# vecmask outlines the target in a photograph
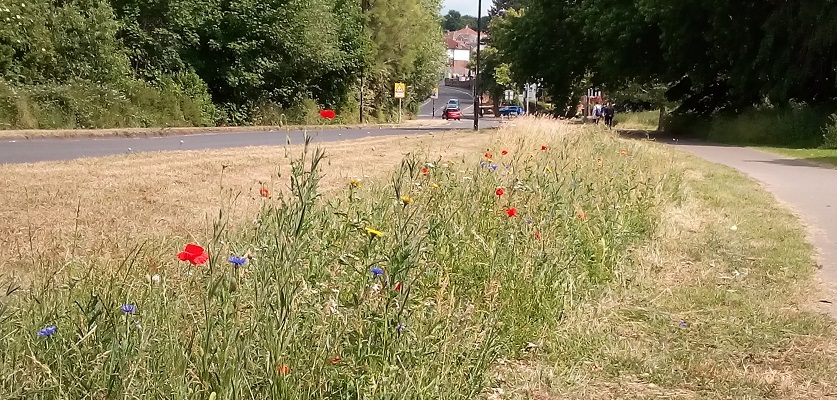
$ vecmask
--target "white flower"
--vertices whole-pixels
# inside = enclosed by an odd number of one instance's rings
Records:
[[[381,286],[377,283],[371,287],[371,288],[374,293],[376,293],[380,292],[381,288]]]

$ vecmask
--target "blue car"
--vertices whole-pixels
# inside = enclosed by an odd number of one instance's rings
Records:
[[[520,106],[506,106],[499,109],[499,112],[501,116],[523,115],[525,112],[524,108]]]

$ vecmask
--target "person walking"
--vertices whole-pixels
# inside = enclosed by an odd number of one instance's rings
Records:
[[[594,120],[596,125],[598,125],[600,119],[603,115],[603,109],[602,104],[598,103],[597,102],[594,106]]]
[[[615,105],[614,105],[610,103],[606,103],[608,104],[604,107],[603,112],[605,119],[605,124],[610,128],[612,128],[615,115]]]

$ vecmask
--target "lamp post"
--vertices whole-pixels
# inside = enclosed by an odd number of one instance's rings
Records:
[[[481,19],[482,15],[481,10],[481,4],[482,0],[478,0],[477,34],[476,67],[474,94],[474,130],[479,130],[479,119],[481,100],[479,82],[480,84],[480,56],[481,34],[482,27],[481,26]]]

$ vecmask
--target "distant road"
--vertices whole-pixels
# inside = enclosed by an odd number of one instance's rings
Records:
[[[473,119],[473,104],[474,98],[468,90],[439,85],[439,99],[435,100],[435,118],[441,118],[441,113],[449,99],[456,99],[460,100],[460,105],[463,115],[463,119]],[[422,104],[419,111],[419,118],[424,119],[433,118],[434,113],[433,100],[428,100]]]
[[[288,144],[299,144],[303,142],[305,131],[298,129],[289,130],[216,133],[201,133],[175,136],[132,138],[117,137],[111,138],[58,138],[36,139],[0,139],[0,164],[28,163],[46,161],[62,161],[80,158],[157,151],[194,150],[235,148],[253,146],[278,146]],[[436,111],[436,118],[441,118],[441,111],[449,99],[459,99],[463,113],[463,121],[450,121],[447,125],[435,127],[370,127],[346,129],[325,127],[306,131],[315,142],[326,142],[385,136],[414,134],[473,129],[473,97],[467,90],[443,86],[439,86],[439,99],[435,101]],[[420,106],[420,118],[427,119],[434,115],[433,102],[428,100]],[[499,126],[497,121],[483,120],[480,128],[489,128]]]

